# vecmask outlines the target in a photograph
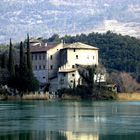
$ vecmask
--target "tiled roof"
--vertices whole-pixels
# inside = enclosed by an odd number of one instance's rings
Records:
[[[71,69],[64,69],[57,71],[60,73],[64,73],[73,72],[77,70],[73,68]]]
[[[30,52],[33,53],[42,52],[46,52],[48,50],[57,46],[58,45],[54,44],[49,45],[49,44],[46,46],[34,46],[33,48],[33,46],[30,48]]]
[[[30,43],[40,43],[41,41],[37,39],[31,38],[30,41]]]
[[[96,47],[85,44],[83,43],[77,42],[75,43],[69,44],[65,44],[64,47],[64,49],[89,49],[98,50],[98,48]]]

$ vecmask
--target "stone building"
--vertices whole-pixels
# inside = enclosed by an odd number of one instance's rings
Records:
[[[39,81],[41,86],[47,84],[45,83],[50,83],[50,87],[49,90],[52,91],[57,91],[58,89],[65,88],[72,88],[73,86],[77,86],[78,84],[82,84],[82,80],[79,73],[78,72],[77,65],[98,65],[98,48],[88,45],[78,42],[70,44],[62,44],[64,43],[56,44],[49,44],[33,46],[31,48],[33,71],[36,77]],[[102,81],[106,80],[103,77]]]

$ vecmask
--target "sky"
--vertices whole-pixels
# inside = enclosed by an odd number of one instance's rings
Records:
[[[7,43],[11,37],[13,41],[18,42],[25,39],[27,32],[33,37],[40,37],[47,38],[56,33],[62,36],[66,34],[70,35],[74,35],[82,33],[98,32],[103,33],[110,30],[116,33],[120,33],[124,35],[128,35],[140,38],[140,0],[1,0],[0,3],[0,43]]]

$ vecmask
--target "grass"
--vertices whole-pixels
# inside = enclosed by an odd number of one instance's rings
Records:
[[[140,101],[140,93],[119,93],[118,96],[118,100],[122,100],[135,101]]]
[[[23,95],[22,99],[25,100],[48,100],[49,99],[49,95],[47,94],[31,94],[27,95]]]
[[[50,99],[50,95],[46,93],[47,94],[35,94],[32,93],[28,94],[24,94],[22,97],[22,99],[19,95],[13,96],[8,96],[8,99],[11,100],[22,100],[20,99],[25,100],[46,100]]]

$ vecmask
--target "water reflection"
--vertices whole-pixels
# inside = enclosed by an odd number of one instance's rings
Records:
[[[140,138],[140,133],[136,133],[129,135],[125,134],[121,135],[102,135],[86,133],[82,133],[68,132],[56,132],[50,131],[52,132],[37,131],[34,131],[30,132],[24,132],[20,133],[16,132],[11,134],[0,135],[0,140],[139,140]]]
[[[140,138],[140,102],[101,102],[79,101],[80,102],[74,101],[57,101],[53,102],[45,101],[24,101],[22,102],[0,102],[0,140],[139,140]]]

